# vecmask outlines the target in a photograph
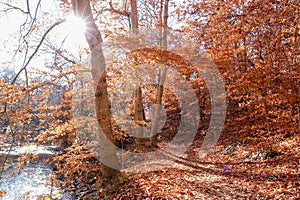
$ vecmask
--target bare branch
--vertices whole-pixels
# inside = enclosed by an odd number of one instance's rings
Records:
[[[38,9],[41,3],[41,0],[39,0],[36,7],[34,15],[34,17],[32,17],[29,10],[27,11],[30,13],[28,13],[31,19],[32,19],[30,27],[28,30],[28,32],[23,36],[24,40],[32,31],[32,28],[34,25],[36,21],[37,17]]]
[[[32,20],[32,17],[30,11],[29,0],[26,0],[27,8],[27,12],[29,15]]]
[[[34,15],[33,18],[30,12],[29,4],[29,0],[27,0],[27,9],[28,11],[26,13],[27,16],[25,21],[20,26],[20,31],[19,44],[13,57],[15,57],[17,53],[20,49],[23,43],[24,45],[24,42],[27,46],[27,41],[26,39],[29,34],[32,33],[34,24],[35,24],[37,17],[38,10],[40,6],[41,2],[41,0],[39,0],[36,6]],[[25,34],[23,36],[22,32],[28,24],[30,24],[30,26]]]
[[[7,9],[3,10],[2,11],[6,12],[12,10],[16,10],[22,12],[24,14],[28,14],[28,12],[24,10],[19,7],[11,5],[11,4],[0,2],[0,4],[1,4],[8,7]]]
[[[19,71],[15,77],[12,81],[11,84],[14,84],[21,73],[22,71],[26,69],[26,68],[30,63],[33,58],[36,54],[43,43],[43,42],[48,34],[49,34],[51,30],[60,24],[64,22],[65,22],[65,20],[61,20],[59,21],[54,24],[45,32],[36,48],[35,49],[34,51],[28,59],[27,61]]]

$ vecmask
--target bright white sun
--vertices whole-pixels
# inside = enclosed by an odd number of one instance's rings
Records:
[[[81,18],[77,17],[73,15],[71,15],[67,17],[65,23],[63,23],[61,29],[60,28],[60,33],[64,38],[65,36],[65,41],[64,46],[65,44],[66,49],[73,53],[79,52],[78,51],[78,50],[86,45],[85,37],[84,34],[86,30],[86,25],[85,21]]]
[[[71,34],[76,34],[83,35],[86,30],[86,25],[85,21],[81,18],[77,17],[73,15],[71,15],[66,18],[65,27],[66,31],[70,33]]]

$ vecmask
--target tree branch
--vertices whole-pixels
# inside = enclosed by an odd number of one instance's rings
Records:
[[[6,12],[10,10],[17,10],[23,13],[24,14],[28,14],[28,12],[18,7],[11,5],[7,3],[0,2],[0,4],[1,4],[8,7],[7,9],[3,10],[2,11]]]
[[[55,23],[45,32],[36,48],[35,49],[34,51],[19,71],[12,81],[11,84],[14,84],[21,73],[22,71],[26,69],[26,68],[30,63],[33,58],[36,54],[43,43],[43,42],[48,34],[49,34],[51,30],[57,26],[65,21],[66,20],[61,20]]]
[[[29,15],[32,20],[31,12],[30,11],[29,0],[26,0],[27,8],[27,12]]]
[[[111,8],[106,11],[110,11],[124,16],[129,17],[130,16],[130,12],[127,12],[126,9],[123,11],[116,9],[114,7],[112,3],[112,1],[109,2],[110,7]]]

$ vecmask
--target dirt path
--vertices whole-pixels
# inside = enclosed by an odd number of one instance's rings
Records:
[[[276,152],[269,152],[258,149],[250,145],[234,145],[230,146],[222,145],[216,147],[205,159],[201,161],[195,156],[197,152],[196,148],[190,150],[184,159],[181,158],[164,168],[145,173],[135,174],[129,174],[127,181],[120,187],[118,192],[109,197],[116,199],[300,199],[300,179],[299,168],[300,164],[299,149],[299,142],[300,136],[296,136],[280,143]]]

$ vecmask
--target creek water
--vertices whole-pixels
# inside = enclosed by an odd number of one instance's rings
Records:
[[[50,167],[46,164],[41,161],[37,161],[26,165],[21,169],[17,168],[18,163],[17,159],[9,159],[5,165],[5,169],[2,174],[0,182],[0,190],[4,195],[0,196],[0,200],[8,200],[27,199],[31,200],[58,199],[70,200],[73,199],[70,194],[69,194],[62,189],[54,186],[51,180],[51,176],[55,175]]]

